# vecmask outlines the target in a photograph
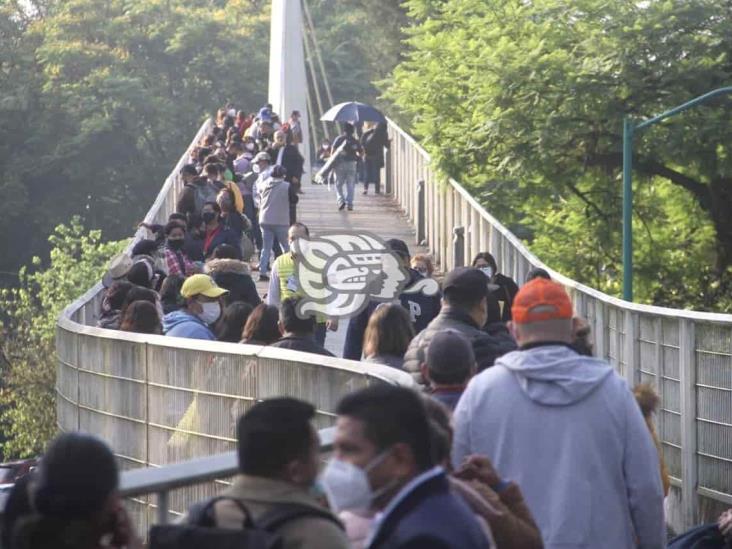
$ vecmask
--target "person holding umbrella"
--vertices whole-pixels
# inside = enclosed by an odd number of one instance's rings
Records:
[[[332,155],[337,155],[334,168],[338,209],[342,210],[347,206],[349,211],[353,211],[353,201],[357,176],[357,162],[363,153],[362,148],[359,142],[354,136],[354,127],[352,123],[347,122],[342,125],[343,132],[334,141],[332,147]]]

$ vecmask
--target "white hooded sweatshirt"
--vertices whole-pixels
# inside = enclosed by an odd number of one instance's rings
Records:
[[[550,344],[506,354],[472,380],[458,403],[454,416],[455,430],[453,462],[457,468],[469,454],[481,454],[490,458],[497,472],[504,478],[518,483],[541,531],[546,549],[618,549],[636,547],[652,549],[665,547],[665,530],[662,486],[657,452],[637,404],[625,381],[605,361],[580,355],[566,345]]]

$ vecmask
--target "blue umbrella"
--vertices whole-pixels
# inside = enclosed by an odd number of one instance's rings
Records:
[[[365,121],[382,122],[386,122],[386,119],[382,113],[375,108],[369,105],[353,101],[355,102],[345,102],[331,107],[321,118],[322,121],[340,122],[361,122]]]

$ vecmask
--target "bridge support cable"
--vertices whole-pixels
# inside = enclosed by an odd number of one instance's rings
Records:
[[[327,74],[324,65],[318,40],[307,0],[302,0],[306,21],[312,40],[316,57],[320,70],[324,87],[328,101],[331,106],[335,104],[331,91]]]
[[[311,81],[312,87],[308,87],[308,100],[312,106],[312,95],[309,90],[314,90],[318,111],[316,114],[311,107],[312,118],[314,121],[316,115],[318,120],[325,111],[320,91],[320,87],[318,83],[318,77],[313,60],[313,52],[308,38],[313,39],[312,29],[308,29],[304,21],[303,43],[305,48],[305,58]],[[321,123],[325,137],[329,139],[331,138],[328,125],[325,121],[321,121]],[[313,131],[317,125],[313,124]]]

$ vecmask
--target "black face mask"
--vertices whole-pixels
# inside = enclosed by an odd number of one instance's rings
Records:
[[[216,218],[216,213],[214,212],[203,212],[202,217],[203,221],[208,224]]]
[[[181,239],[178,238],[174,239],[168,239],[167,243],[168,247],[174,250],[179,250],[183,247],[184,243],[184,239]]]

